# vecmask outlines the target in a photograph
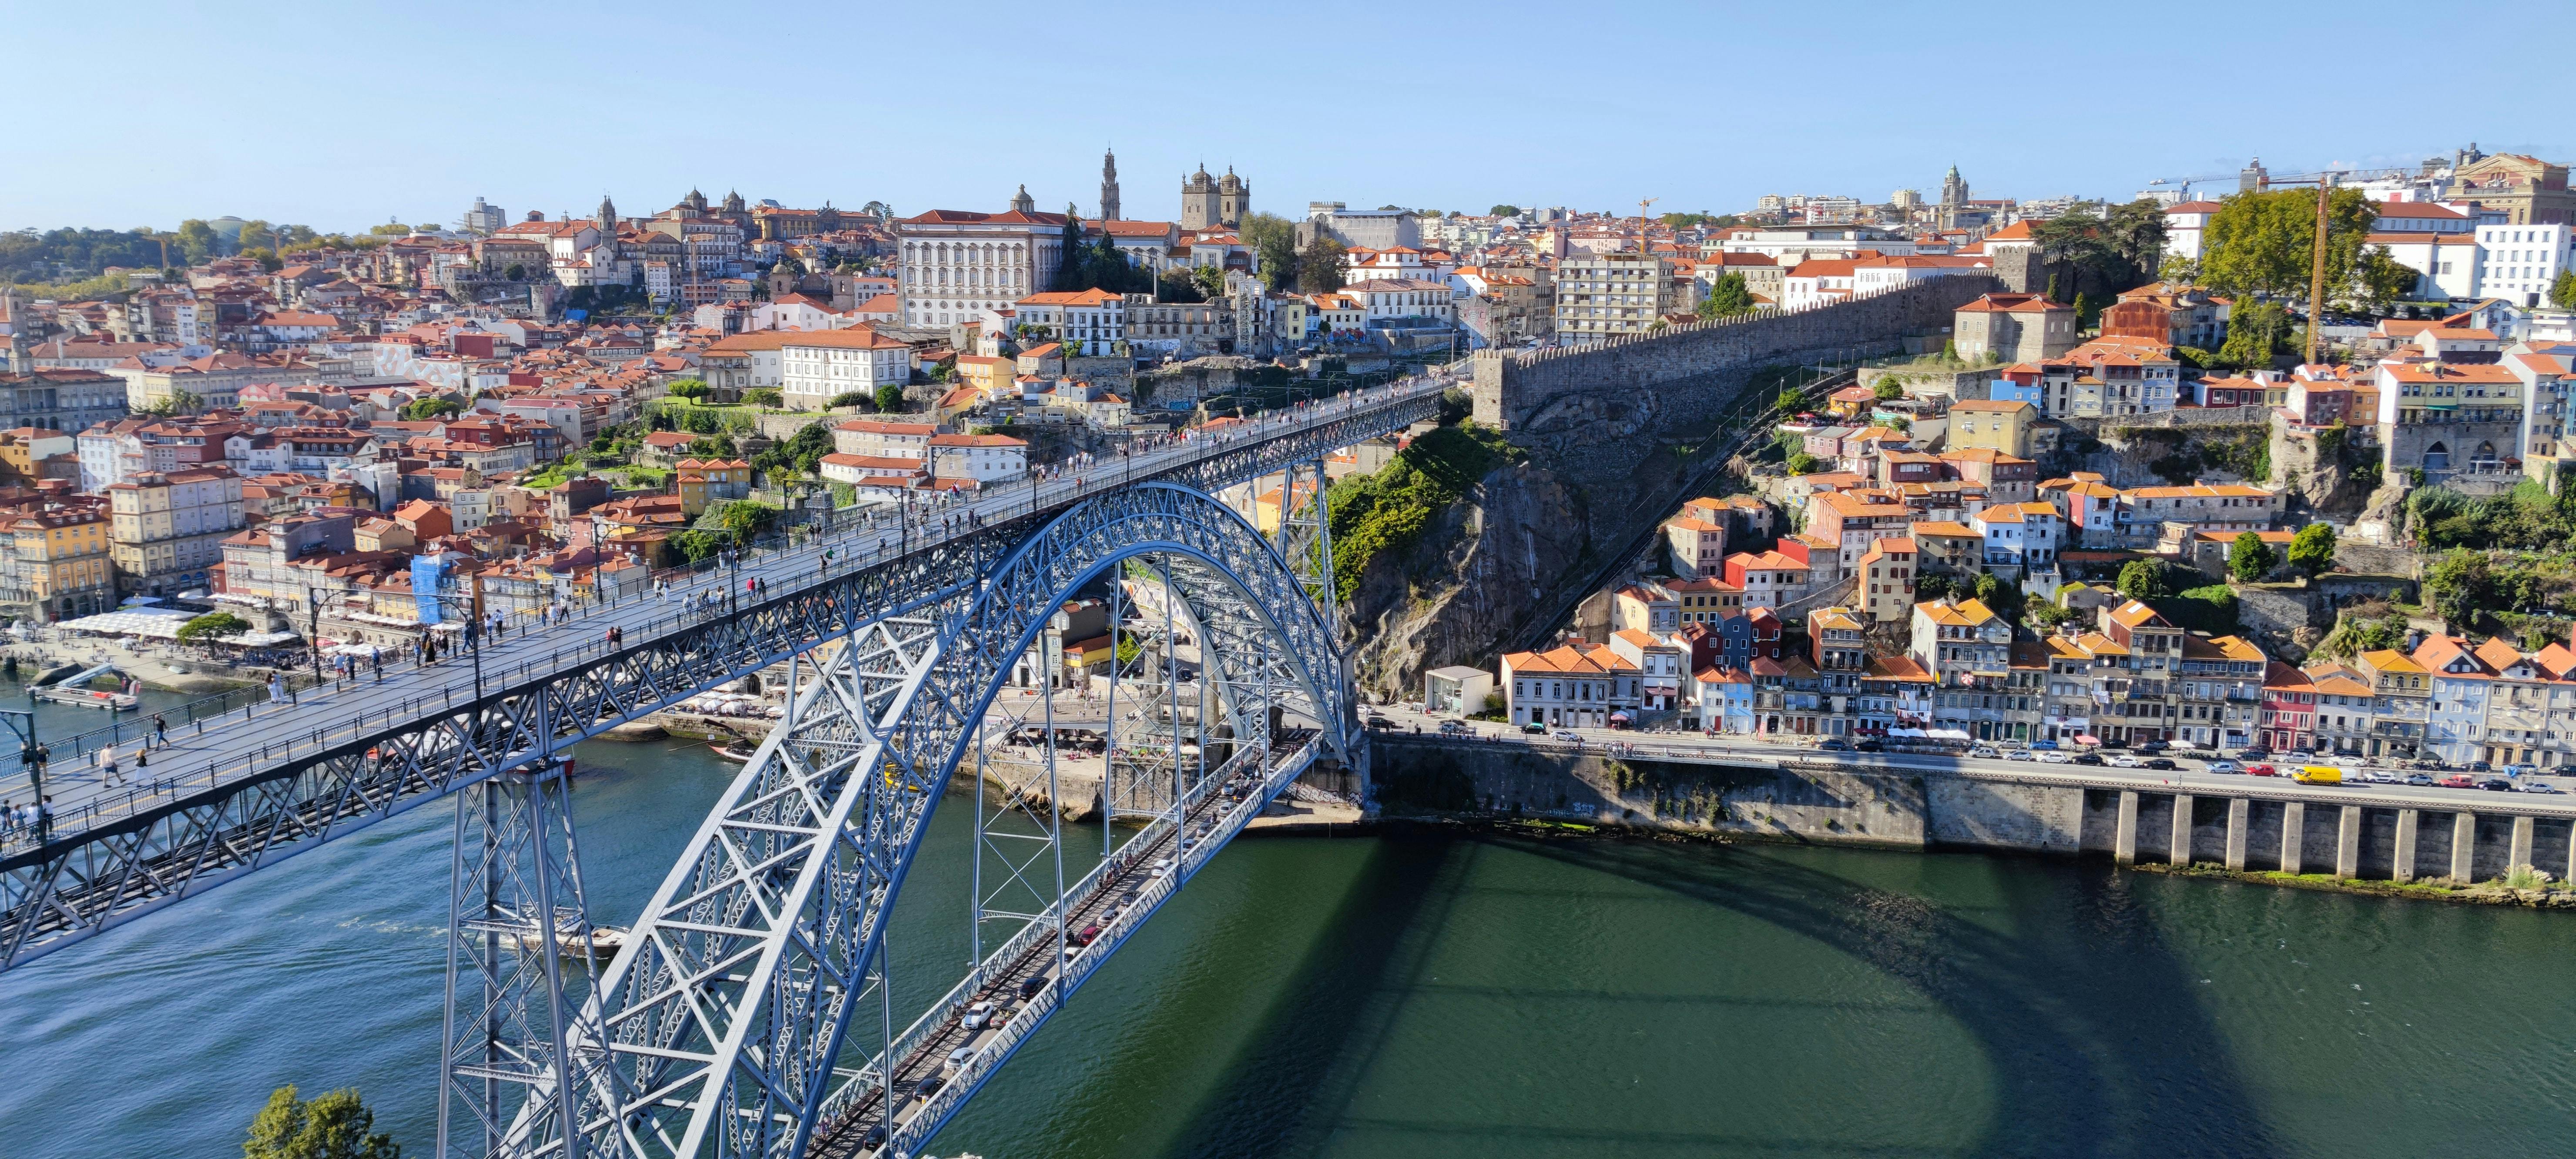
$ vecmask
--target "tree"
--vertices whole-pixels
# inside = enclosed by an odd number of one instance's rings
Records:
[[[1821,464],[1819,460],[1804,451],[1798,451],[1788,456],[1786,467],[1792,476],[1801,476],[1815,472]]]
[[[2273,549],[2254,531],[2240,533],[2228,552],[2228,565],[2231,575],[2241,582],[2258,582],[2278,565],[2278,559]]]
[[[873,400],[876,409],[882,412],[892,412],[900,409],[904,400],[904,393],[901,386],[893,384],[884,384],[876,389]]]
[[[2548,301],[2554,306],[2563,310],[2576,309],[2576,272],[2561,272],[2553,283],[2548,293]]]
[[[1244,244],[1253,251],[1256,271],[1266,289],[1277,290],[1294,287],[1298,262],[1294,223],[1278,215],[1256,212],[1247,216],[1238,230],[1238,235]]]
[[[706,397],[711,393],[711,387],[702,379],[688,378],[671,381],[665,389],[665,394],[670,397],[694,400]]]
[[[1344,256],[1347,248],[1330,237],[1319,233],[1298,255],[1298,287],[1301,292],[1311,294],[1337,292],[1345,283]]]
[[[207,222],[197,219],[188,219],[181,223],[175,237],[175,244],[190,265],[206,262],[212,256],[219,242],[219,238]]]
[[[2231,312],[2227,338],[2213,360],[2213,365],[2230,370],[2268,369],[2276,355],[2289,352],[2294,326],[2286,310],[2277,302],[2239,303]]]
[[[2096,323],[2099,311],[2097,305],[2086,292],[2077,291],[2073,305],[2078,331],[2092,329]]]
[[[1890,401],[1904,397],[1906,391],[1893,377],[1882,377],[1872,389],[1873,397],[1880,401]]]
[[[727,503],[719,514],[720,523],[734,538],[736,542],[744,542],[757,537],[769,528],[780,513],[780,508],[768,504],[747,500],[738,500]]]
[[[2116,587],[2120,593],[2133,599],[2147,601],[2163,598],[2169,591],[2162,561],[2141,558],[2124,564],[2117,576]]]
[[[1204,297],[1211,301],[1223,298],[1226,291],[1225,270],[1219,265],[1204,265],[1193,268],[1191,275]]]
[[[872,397],[868,392],[858,391],[849,391],[837,394],[827,401],[827,409],[872,405]]]
[[[687,449],[688,454],[699,457],[717,456],[731,458],[737,454],[737,447],[730,435],[722,432],[702,436],[691,441]]]
[[[743,392],[742,401],[747,405],[769,407],[775,407],[783,405],[783,389],[775,387],[750,388]]]
[[[2310,279],[2318,190],[2290,189],[2271,192],[2245,192],[2226,197],[2205,226],[2201,271],[2204,284],[2214,292],[2233,295],[2251,294],[2304,300]],[[2326,284],[2331,287],[2349,284],[2377,212],[2358,188],[2336,189],[2327,204]]]
[[[1497,204],[1489,207],[1488,216],[1501,217],[1518,217],[1522,211],[1519,206],[1507,204]]]
[[[2014,618],[2022,611],[2025,601],[2017,584],[1993,573],[1985,573],[1978,576],[1974,585],[1975,598],[1989,609],[2008,618]]]
[[[1804,410],[1807,406],[1806,394],[1795,387],[1784,386],[1775,397],[1774,408],[1781,411],[1793,413]]]
[[[519,263],[511,263],[504,271],[505,280],[516,282],[523,281],[526,276],[526,269],[524,265]]]
[[[1742,273],[1728,273],[1717,280],[1699,304],[1697,310],[1700,317],[1711,320],[1753,312],[1756,304]]]
[[[2287,562],[2312,574],[2320,573],[2332,567],[2335,558],[2337,539],[2335,530],[2330,524],[2312,523],[2302,528],[2295,534],[2287,552]]]
[[[1918,573],[1915,584],[1915,594],[1918,600],[1924,602],[1933,602],[1951,594],[1954,590],[1952,577],[1941,573]]]
[[[2062,272],[2069,287],[2080,296],[2089,291],[2097,298],[2128,290],[2151,280],[2161,260],[2166,240],[2161,204],[2143,199],[2099,211],[2090,205],[2079,206],[2063,215],[2035,223],[2031,229],[2043,262],[2052,268],[2052,279]]]
[[[2485,553],[2454,547],[2427,572],[2424,585],[2428,602],[2454,630],[2472,627],[2478,622],[2484,610],[2498,606],[2502,595]]]
[[[246,619],[227,611],[219,611],[197,616],[183,623],[177,631],[177,639],[187,641],[235,636],[251,631],[252,626]]]
[[[277,237],[268,221],[254,219],[245,223],[235,241],[236,251],[246,251],[256,248],[274,249]]]
[[[2372,246],[2364,252],[2356,268],[2355,283],[2361,301],[2374,310],[2384,310],[2397,301],[2413,294],[2421,277],[2417,271],[2396,261],[2385,246]],[[2562,280],[2569,276],[2562,273]]]
[[[251,1123],[243,1148],[244,1159],[399,1159],[400,1150],[385,1133],[372,1133],[373,1117],[354,1089],[334,1090],[307,1102],[297,1098],[297,1088],[291,1085],[277,1089]]]
[[[404,419],[410,421],[428,421],[460,413],[463,409],[461,404],[453,399],[441,397],[415,399],[404,406],[401,412]]]
[[[1070,292],[1088,288],[1082,285],[1090,263],[1074,259],[1085,251],[1082,223],[1068,204],[1060,245],[1060,252],[1066,260],[1060,262],[1051,289],[1058,292]]]

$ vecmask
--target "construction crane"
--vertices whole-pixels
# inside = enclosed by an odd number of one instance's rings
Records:
[[[1641,255],[1650,253],[1649,240],[1649,220],[1647,215],[1650,206],[1660,200],[1660,198],[1650,197],[1640,199],[1640,215],[1639,248]]]

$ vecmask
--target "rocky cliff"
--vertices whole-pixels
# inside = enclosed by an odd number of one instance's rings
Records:
[[[1369,561],[1344,611],[1345,644],[1352,649],[1355,678],[1372,698],[1397,699],[1420,695],[1422,672],[1454,664],[1484,664],[1535,615],[1541,614],[1588,551],[1586,520],[1571,492],[1546,469],[1522,463],[1494,469],[1440,515],[1408,549],[1382,553]]]

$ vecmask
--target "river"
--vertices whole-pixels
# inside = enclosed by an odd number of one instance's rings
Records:
[[[2562,997],[2572,932],[2566,916],[2120,873],[2101,863],[1752,845],[1565,840],[1418,832],[1373,838],[1244,840],[1225,852],[1134,939],[956,1120],[934,1149],[1013,1157],[1257,1156],[2296,1156],[2563,1155],[2576,1148],[2576,1007]],[[273,1086],[358,1087],[409,1155],[431,1155],[450,810],[432,805],[0,978],[0,1151],[14,1159],[227,1159]],[[595,909],[620,924],[635,915],[732,770],[685,742],[585,745],[575,807]],[[966,800],[948,800],[897,916],[900,989],[926,997],[963,956]]]

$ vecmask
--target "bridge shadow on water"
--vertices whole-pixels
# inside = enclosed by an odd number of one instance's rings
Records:
[[[2191,970],[2120,878],[2104,866],[1997,862],[1988,908],[2007,928],[1993,929],[1923,897],[1865,885],[1760,848],[1397,833],[1386,838],[1321,939],[1298,965],[1244,1052],[1232,1061],[1167,1154],[1261,1159],[1322,1153],[1337,1126],[1419,1140],[1412,1153],[1432,1154],[1510,1139],[1514,1150],[1561,1154],[1825,1154],[2139,1157],[2143,1159],[2275,1155],[2281,1147],[2258,1115]],[[1988,1072],[1990,1109],[1970,1144],[1831,1142],[1742,1131],[1630,1130],[1588,1119],[1541,1127],[1349,1120],[1355,1094],[1427,952],[1460,897],[1477,857],[1505,853],[1533,856],[1650,887],[1810,939],[1901,983],[1972,1038]],[[1847,1098],[1869,1100],[1869,1076],[1855,1075]]]

